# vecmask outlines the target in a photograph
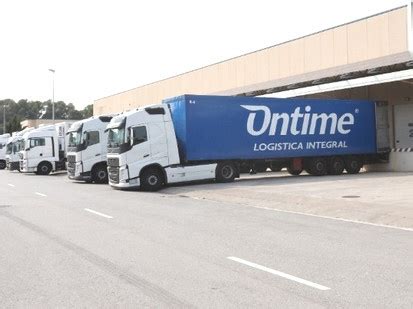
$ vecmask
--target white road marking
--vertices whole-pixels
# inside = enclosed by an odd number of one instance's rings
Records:
[[[10,184],[9,182],[8,186],[12,187],[16,187],[15,186],[14,184]]]
[[[47,195],[42,193],[36,192],[35,193],[35,194],[43,197],[47,197]]]
[[[290,275],[286,273],[285,273],[254,263],[235,257],[228,257],[226,258],[240,263],[260,270],[279,276],[299,283],[324,291],[326,290],[330,290],[330,288],[301,278]]]
[[[413,228],[400,227],[389,225],[380,224],[363,221],[352,220],[348,219],[340,218],[325,216],[306,213],[294,211],[291,211],[279,209],[267,207],[255,206],[250,206],[254,208],[269,210],[279,212],[295,214],[307,216],[320,218],[333,220],[347,222],[359,224],[369,225],[379,227],[395,229],[400,230],[413,232]]]
[[[91,209],[85,208],[84,209],[84,210],[97,215],[110,219],[111,219],[114,217],[98,212]]]

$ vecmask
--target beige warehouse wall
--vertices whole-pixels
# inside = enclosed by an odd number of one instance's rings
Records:
[[[376,101],[387,101],[389,104],[388,114],[389,126],[390,148],[396,148],[395,137],[395,129],[396,121],[394,113],[394,106],[404,104],[413,104],[413,80],[405,80],[396,82],[360,87],[317,94],[306,96],[308,98],[325,98],[348,99],[366,99]],[[385,171],[408,172],[413,172],[413,152],[391,152],[390,154],[388,163],[371,165],[366,167],[367,171]]]
[[[358,70],[404,62],[412,59],[408,49],[409,44],[408,31],[410,13],[407,6],[317,33],[209,66],[167,79],[110,96],[96,100],[94,104],[94,115],[119,112],[132,109],[146,104],[159,103],[162,99],[187,93],[204,94],[225,94],[232,95],[262,89],[302,82]]]

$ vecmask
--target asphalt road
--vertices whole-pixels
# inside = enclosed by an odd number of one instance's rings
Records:
[[[2,308],[65,307],[213,307],[238,308],[242,307],[303,308],[334,307],[413,308],[413,231],[333,220],[290,213],[275,212],[237,204],[230,199],[224,203],[187,197],[174,193],[173,188],[159,193],[127,192],[114,190],[107,186],[71,182],[63,175],[37,176],[0,171],[0,303]]]

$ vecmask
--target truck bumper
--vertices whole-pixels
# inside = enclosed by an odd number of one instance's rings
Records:
[[[6,168],[11,171],[15,170],[19,170],[20,166],[20,162],[12,162],[8,161],[6,165]]]
[[[37,171],[37,167],[29,167],[28,164],[27,160],[21,160],[20,163],[20,171],[24,173],[36,172]]]
[[[74,163],[69,163],[67,164],[68,178],[72,180],[86,181],[90,181],[91,179],[91,172],[83,172],[83,166],[82,162],[72,162]]]
[[[91,173],[89,172],[87,173],[81,173],[77,175],[72,175],[68,173],[68,178],[72,180],[85,181],[89,181],[93,178],[91,178]]]
[[[125,182],[126,181],[121,181],[118,183],[113,182],[109,181],[109,185],[115,188],[120,189],[132,189],[139,188],[140,186],[140,179],[138,178],[133,178],[135,179],[128,180]]]

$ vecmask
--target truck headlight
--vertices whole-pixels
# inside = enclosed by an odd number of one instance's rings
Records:
[[[129,178],[128,174],[128,170],[127,167],[121,167],[119,171],[119,180],[123,182],[127,182],[125,181]]]
[[[82,162],[77,162],[75,165],[75,171],[82,172],[83,168],[82,170]]]

